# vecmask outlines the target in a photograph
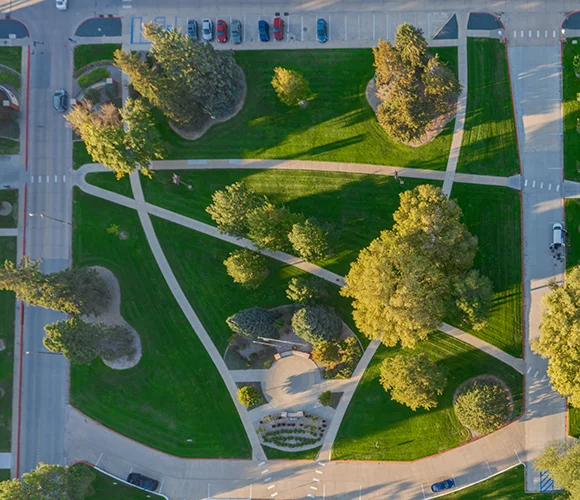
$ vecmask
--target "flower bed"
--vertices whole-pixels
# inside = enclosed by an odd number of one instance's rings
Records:
[[[257,431],[259,437],[262,443],[274,448],[287,451],[300,451],[320,446],[328,425],[327,421],[315,415],[305,413],[303,417],[283,417],[280,415],[271,415],[263,418],[258,426]]]

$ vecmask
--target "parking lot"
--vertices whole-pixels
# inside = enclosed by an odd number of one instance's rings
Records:
[[[316,22],[319,17],[323,17],[328,23],[328,41],[326,45],[333,46],[372,46],[379,39],[392,40],[397,27],[405,21],[423,29],[428,38],[432,38],[443,26],[453,13],[390,13],[380,12],[338,13],[320,15],[315,12],[295,15],[283,12],[279,12],[285,23],[284,41],[274,41],[272,35],[269,44],[316,44]],[[153,20],[156,24],[167,27],[177,28],[186,34],[188,19],[195,19],[200,27],[203,17],[210,17],[214,23],[214,31],[218,19],[224,19],[230,27],[232,19],[239,19],[242,24],[242,45],[260,44],[258,33],[258,22],[265,19],[270,25],[270,35],[276,12],[272,16],[244,14],[216,15],[201,12],[190,17],[170,15],[150,18],[146,17],[134,16],[131,22],[131,44],[147,44],[140,31],[141,24]]]

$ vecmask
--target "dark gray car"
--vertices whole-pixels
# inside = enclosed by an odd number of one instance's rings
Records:
[[[53,100],[53,105],[56,110],[60,112],[66,111],[68,98],[67,92],[63,89],[58,90],[54,93]]]
[[[242,26],[240,20],[235,19],[231,21],[230,28],[230,33],[231,41],[235,44],[240,44],[242,40]]]
[[[198,29],[197,22],[194,20],[190,19],[189,21],[188,19],[187,30],[187,34],[190,39],[198,40]]]

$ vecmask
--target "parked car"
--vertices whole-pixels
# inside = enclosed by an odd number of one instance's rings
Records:
[[[324,18],[319,18],[317,21],[317,38],[318,42],[322,43],[326,43],[328,39],[327,32],[327,23]]]
[[[208,41],[214,40],[213,39],[213,24],[212,20],[208,18],[204,18],[202,22],[202,30],[203,40]]]
[[[260,41],[264,42],[268,42],[270,38],[269,35],[269,25],[265,20],[261,20],[260,19],[258,29],[259,27],[259,35]]]
[[[226,43],[227,41],[227,24],[223,19],[222,21],[221,19],[217,21],[217,42],[220,43]]]
[[[273,32],[275,40],[279,41],[283,39],[284,37],[284,21],[281,17],[278,17],[274,18],[273,28]]]
[[[56,6],[57,10],[64,11],[68,9],[68,0],[56,0]]]
[[[60,89],[55,92],[53,98],[53,105],[55,109],[59,112],[64,112],[67,108],[68,98],[68,94],[64,89]]]
[[[127,482],[141,488],[150,491],[156,491],[159,485],[159,481],[153,479],[138,473],[130,473],[127,479]]]
[[[235,44],[240,44],[242,40],[242,26],[240,20],[235,19],[231,21],[230,29],[230,33],[231,41]]]
[[[190,19],[189,21],[188,19],[187,29],[187,33],[189,38],[195,40],[199,39],[198,38],[198,29],[197,22],[194,20]]]
[[[455,487],[455,483],[454,479],[446,479],[446,480],[439,482],[436,483],[431,486],[431,491],[434,492],[438,492],[453,488]]]

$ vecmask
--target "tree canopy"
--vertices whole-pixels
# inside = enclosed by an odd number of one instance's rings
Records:
[[[255,339],[259,337],[272,338],[277,334],[274,324],[274,315],[268,310],[258,307],[254,307],[243,310],[227,318],[226,322],[233,332],[249,339]]]
[[[437,396],[442,394],[447,381],[445,376],[435,363],[431,362],[425,353],[408,355],[401,354],[387,358],[382,362],[380,370],[380,380],[385,391],[390,391],[392,400],[409,407],[414,411],[421,407],[428,410],[437,407]]]
[[[481,434],[487,434],[494,431],[506,423],[511,413],[509,395],[506,389],[497,383],[480,383],[476,381],[463,389],[456,399],[454,406],[455,412],[460,422],[469,429],[472,429]]]
[[[462,212],[455,201],[447,199],[438,186],[422,185],[400,195],[401,203],[394,215],[395,224],[391,230],[384,231],[367,248],[362,250],[345,278],[346,285],[341,290],[342,295],[353,298],[353,316],[358,329],[371,339],[378,339],[388,346],[393,346],[400,342],[403,347],[414,347],[418,341],[425,339],[430,332],[438,328],[453,304],[454,292],[453,284],[471,268],[477,247],[477,239],[470,234],[461,220]]]
[[[307,81],[303,74],[297,71],[278,67],[274,69],[274,76],[271,82],[273,87],[281,101],[289,106],[297,106],[308,99],[312,95]]]
[[[306,306],[295,312],[292,318],[291,323],[295,334],[299,337],[314,345],[324,341],[336,339],[340,336],[342,329],[342,322],[333,308],[325,306]]]
[[[164,150],[151,113],[148,107],[141,99],[127,99],[124,107],[120,110],[111,103],[104,104],[99,108],[95,108],[89,101],[82,101],[73,107],[65,117],[70,122],[73,129],[84,141],[88,152],[95,163],[101,163],[115,172],[118,179],[138,169],[146,176],[151,176],[149,168],[152,161],[163,158]]]
[[[405,23],[397,28],[394,45],[380,39],[377,47],[373,49],[374,57],[376,93],[381,102],[377,111],[378,121],[392,139],[407,143],[418,139],[425,133],[427,126],[436,116],[450,112],[461,90],[457,77],[437,57],[432,57],[428,54],[426,41],[422,30]]]
[[[314,261],[319,260],[326,256],[328,250],[327,235],[315,218],[311,218],[294,224],[288,236],[288,238],[295,252],[303,259],[309,261]]]
[[[247,408],[252,408],[260,405],[264,403],[264,399],[261,393],[254,387],[249,385],[246,385],[239,388],[237,393],[238,401]]]
[[[288,283],[286,294],[288,299],[302,305],[312,305],[317,302],[323,292],[326,288],[326,283],[319,278],[315,277],[307,277],[301,276],[299,277],[291,278]]]
[[[240,249],[232,251],[229,256],[224,262],[227,272],[233,279],[235,283],[238,283],[247,288],[257,288],[266,277],[268,271],[265,258],[261,255],[248,249]]]
[[[294,225],[302,220],[302,216],[292,213],[285,207],[279,207],[267,201],[263,204],[258,206],[248,213],[247,222],[249,230],[247,235],[256,245],[260,249],[268,249],[274,251],[286,251],[290,250],[290,244],[288,236]]]
[[[540,328],[540,337],[532,343],[532,349],[543,357],[548,359],[548,374],[555,390],[568,399],[568,403],[580,409],[580,265],[568,273],[564,285],[550,284],[550,292],[543,297],[543,310]]]
[[[549,445],[534,462],[534,468],[539,471],[549,471],[549,475],[554,481],[555,488],[566,490],[570,495],[570,500],[576,500],[580,499],[580,442],[568,443],[563,441]]]

